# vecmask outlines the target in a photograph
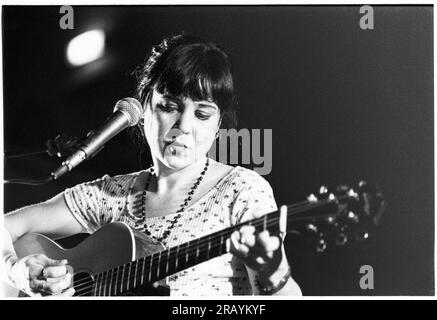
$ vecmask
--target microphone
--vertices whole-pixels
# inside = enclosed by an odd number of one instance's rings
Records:
[[[102,149],[105,143],[126,128],[137,125],[140,119],[142,111],[142,107],[139,101],[130,97],[119,100],[114,107],[114,112],[98,129],[91,131],[82,143],[78,150],[76,151],[63,162],[61,166],[51,173],[51,178],[56,179],[71,170],[85,160],[93,156]]]

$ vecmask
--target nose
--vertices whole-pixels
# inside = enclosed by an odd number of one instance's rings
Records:
[[[174,127],[177,128],[185,134],[188,134],[192,132],[192,128],[194,119],[194,117],[189,111],[185,109],[180,115],[180,116],[176,123]]]

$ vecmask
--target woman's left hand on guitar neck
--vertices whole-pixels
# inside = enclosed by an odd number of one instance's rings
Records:
[[[302,295],[299,287],[291,277],[289,266],[282,243],[282,239],[278,236],[271,236],[267,230],[256,234],[254,226],[242,226],[239,231],[235,231],[231,236],[231,253],[243,261],[247,267],[252,286],[254,293],[259,294],[292,295]]]

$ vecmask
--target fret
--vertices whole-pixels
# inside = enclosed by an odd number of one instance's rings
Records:
[[[207,241],[208,241],[208,243],[207,254],[206,259],[209,260],[211,247],[211,240],[209,237]]]
[[[103,277],[103,273],[100,273],[98,276],[98,281],[97,296],[101,296],[101,289]]]
[[[156,276],[155,280],[156,279],[159,277],[160,268],[161,260],[161,255],[162,251],[159,252],[158,264],[157,269]]]
[[[126,283],[127,281],[127,286],[126,291],[129,291],[129,286],[130,276],[131,268],[132,264],[130,262],[128,265],[128,274],[127,279]]]
[[[123,284],[125,280],[124,281],[125,267],[127,265],[123,265],[122,277],[121,281],[120,292],[121,294],[123,291]]]
[[[101,274],[97,274],[96,278],[94,282],[94,296],[98,296],[98,292],[99,276]]]
[[[178,267],[178,263],[179,249],[179,245],[178,245],[176,250],[176,254],[175,267],[175,271],[177,271]]]
[[[104,279],[103,288],[103,296],[107,296],[106,295],[107,282],[108,278],[107,271],[105,271],[103,275]],[[106,277],[105,275],[106,272]]]
[[[263,230],[267,230],[267,215],[264,215],[263,218]]]
[[[167,276],[168,272],[169,262],[171,255],[171,247],[170,247],[167,252],[167,256],[165,269],[165,273]]]
[[[187,243],[183,243],[178,246],[177,252],[177,265],[179,266],[178,269],[184,269],[186,265],[186,257]]]
[[[185,266],[187,265],[188,261],[188,253],[189,243],[186,244],[185,253]]]
[[[221,245],[222,237],[219,238],[218,235],[217,236],[211,237],[211,238],[208,244],[208,252],[207,259],[209,260],[211,257],[215,257],[221,255]]]
[[[114,275],[114,271],[112,270],[107,271],[110,272],[111,272],[111,280],[109,281],[109,285],[108,296],[111,296],[111,292],[112,278]]]
[[[223,253],[223,234],[220,234],[220,244],[219,251],[219,255],[222,255]]]
[[[137,288],[137,284],[138,270],[139,260],[135,260],[133,263],[135,264],[133,275],[133,280],[132,289],[133,289]]]
[[[130,272],[129,276],[128,283],[130,290],[134,289],[134,283],[136,275],[134,271],[136,266],[137,261],[135,260],[130,263]]]
[[[197,241],[196,250],[196,263],[198,261],[199,253],[199,241]]]
[[[150,261],[149,262],[148,277],[148,281],[150,284],[151,280],[152,264],[153,256],[155,255],[150,256],[148,257]]]
[[[171,251],[167,250],[165,250],[161,252],[160,270],[159,279],[163,278],[167,275],[166,266],[167,268],[169,257],[170,259],[169,252]]]
[[[114,291],[113,295],[116,296],[117,294],[117,285],[119,276],[119,272],[120,266],[118,266],[116,272],[115,283],[114,287]]]
[[[142,260],[143,264],[141,275],[141,280],[140,284],[143,285],[144,283],[144,279],[145,263],[145,258],[140,259]]]

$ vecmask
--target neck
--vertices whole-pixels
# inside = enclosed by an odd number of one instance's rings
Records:
[[[161,163],[159,160],[155,159],[154,164],[155,172],[157,180],[157,193],[164,194],[178,189],[187,184],[187,182],[199,177],[205,166],[206,161],[206,157],[201,157],[186,167],[180,169],[176,169],[170,168]]]

